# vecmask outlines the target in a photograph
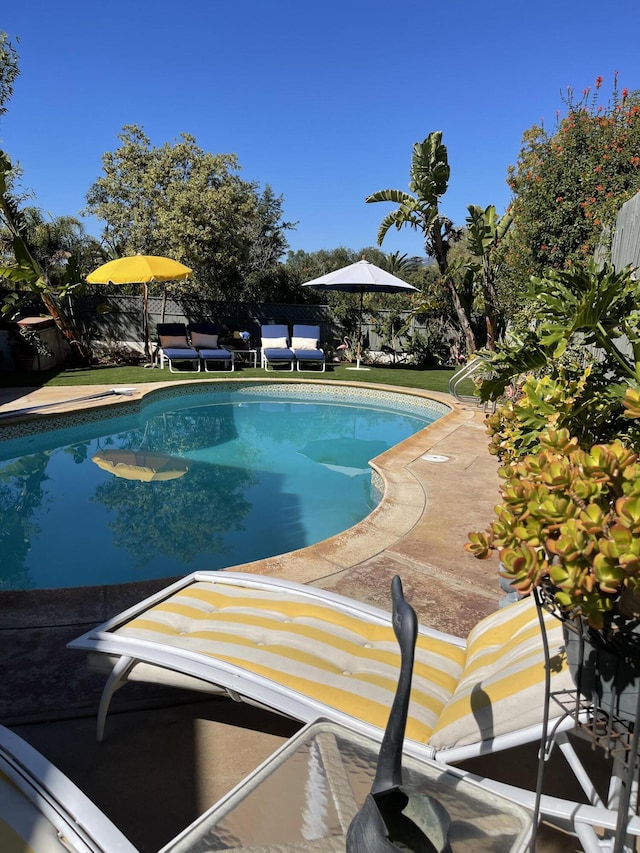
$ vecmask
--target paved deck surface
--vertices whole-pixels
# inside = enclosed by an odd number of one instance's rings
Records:
[[[66,772],[121,828],[143,852],[156,850],[266,757],[298,727],[288,720],[228,701],[129,685],[116,695],[109,720],[109,736],[102,745],[94,741],[95,708],[103,680],[88,674],[82,658],[65,650],[65,643],[98,621],[92,614],[72,625],[41,624],[34,628],[11,622],[11,601],[0,599],[0,721],[11,726]],[[389,609],[389,585],[394,574],[401,575],[406,595],[425,625],[463,636],[481,618],[496,608],[500,598],[495,561],[477,561],[462,549],[469,531],[486,527],[498,498],[497,462],[488,454],[483,412],[472,406],[460,405],[447,395],[429,394],[451,406],[453,412],[378,459],[375,465],[385,480],[385,499],[365,521],[334,538],[302,550],[237,568],[309,583]],[[15,419],[38,418],[61,411],[99,405],[117,406],[122,398],[78,400],[104,389],[105,388],[0,389],[0,428]],[[473,765],[473,769],[532,789],[535,778],[535,749],[527,748]],[[543,832],[537,848],[545,851],[578,849],[571,839]],[[570,789],[560,764],[545,774],[554,793],[568,797]],[[160,385],[137,386],[136,397]],[[430,461],[431,456],[445,457],[446,461]]]

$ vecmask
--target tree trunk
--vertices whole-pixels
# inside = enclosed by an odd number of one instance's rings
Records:
[[[498,319],[497,312],[498,298],[492,273],[486,261],[483,265],[483,292],[487,338],[486,345],[489,350],[495,351],[496,338],[498,333]]]
[[[447,278],[446,284],[451,296],[460,327],[463,333],[468,356],[476,352],[477,348],[475,337],[466,313],[463,307],[453,281]]]
[[[447,274],[448,270],[448,248],[441,232],[441,226],[439,222],[431,231],[431,239],[432,253],[451,296],[458,321],[464,336],[467,353],[468,356],[476,352],[477,346],[471,325],[454,284]]]
[[[83,363],[89,364],[91,359],[90,351],[66,316],[63,310],[59,307],[54,299],[47,292],[41,292],[40,296],[48,312],[55,322],[58,328],[71,347],[72,351],[78,355]]]

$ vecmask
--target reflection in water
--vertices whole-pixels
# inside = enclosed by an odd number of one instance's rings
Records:
[[[138,451],[116,449],[114,450],[98,451],[91,460],[103,470],[107,471],[120,478],[145,482],[153,482],[171,480],[180,478],[188,472],[188,465],[186,461],[161,453],[142,450]]]
[[[43,502],[44,494],[43,483],[46,479],[46,470],[49,459],[49,454],[42,452],[11,461],[0,468],[0,554],[2,554],[2,569],[0,575],[0,589],[13,589],[28,588],[32,585],[26,563],[30,547],[30,538],[39,535],[40,529],[34,519]]]
[[[181,575],[197,569],[217,569],[293,550],[333,535],[360,521],[376,505],[367,461],[425,425],[428,420],[387,411],[321,403],[215,400],[205,397],[150,405],[140,416],[116,419],[97,425],[70,428],[53,436],[36,435],[37,451],[0,463],[0,545],[3,557],[0,572],[0,588],[43,588],[112,583]]]
[[[239,472],[230,486],[228,473],[223,469],[197,464],[192,466],[187,478],[162,483],[162,488],[145,488],[145,484],[112,478],[96,487],[94,500],[112,512],[112,519],[107,523],[113,535],[113,545],[128,552],[135,569],[151,564],[158,555],[173,558],[177,567],[191,563],[199,554],[213,551],[222,559],[229,554],[230,548],[225,543],[225,533],[238,528],[251,506],[242,496],[253,479],[251,472]],[[179,567],[173,574],[182,573]]]

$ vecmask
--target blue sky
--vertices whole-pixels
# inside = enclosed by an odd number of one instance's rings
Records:
[[[442,130],[451,166],[451,181],[440,209],[462,225],[468,204],[495,204],[500,213],[508,206],[507,166],[516,162],[524,130],[543,120],[551,128],[568,85],[579,94],[601,74],[606,102],[617,70],[620,88],[640,89],[639,0],[619,0],[613,5],[584,0],[429,2],[425,0],[203,0],[79,2],[68,0],[48,4],[27,0],[8,5],[0,16],[0,26],[18,45],[21,72],[7,113],[0,121],[0,145],[24,168],[24,182],[46,215],[79,215],[89,186],[101,175],[101,155],[118,147],[117,135],[125,124],[141,125],[155,147],[175,140],[182,131],[194,135],[200,147],[214,153],[235,152],[244,177],[283,195],[285,219],[299,223],[289,235],[290,248],[311,251],[345,246],[356,250],[375,243],[379,223],[392,205],[363,203],[369,192],[389,187],[407,190],[412,146],[434,130]],[[419,233],[391,230],[384,241],[383,250],[424,254]],[[99,222],[85,220],[88,232],[99,235]]]

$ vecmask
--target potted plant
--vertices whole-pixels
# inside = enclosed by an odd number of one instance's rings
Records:
[[[500,468],[502,502],[496,509],[496,516],[485,532],[470,533],[465,549],[481,559],[496,551],[500,558],[500,572],[520,594],[529,594],[537,588],[566,627],[568,661],[580,691],[589,699],[597,699],[601,707],[627,719],[635,719],[637,695],[636,678],[640,676],[640,636],[635,632],[640,622],[640,462],[639,455],[618,439],[584,449],[569,431],[548,426],[539,434],[536,449]],[[627,418],[640,418],[640,391],[629,387],[624,402]],[[597,679],[598,673],[604,676],[601,684]]]

